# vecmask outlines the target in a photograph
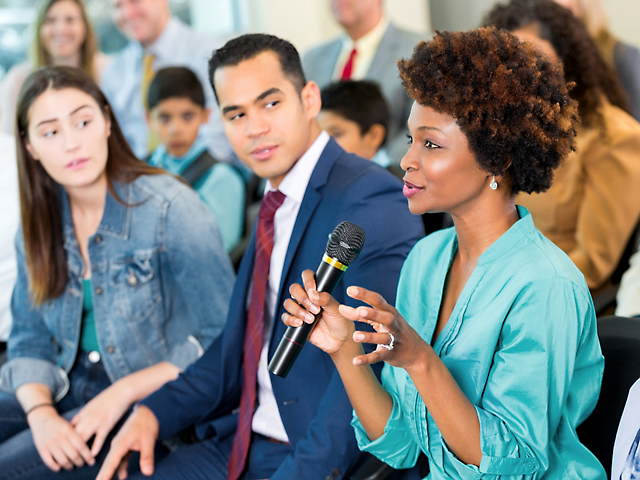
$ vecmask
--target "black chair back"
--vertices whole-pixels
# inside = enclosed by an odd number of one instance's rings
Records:
[[[611,476],[611,467],[614,444],[618,426],[630,388],[640,376],[640,319],[633,319],[622,317],[609,316],[598,319],[598,334],[605,359],[605,366],[602,386],[598,402],[593,412],[577,429],[579,439],[598,459],[602,464],[607,472],[607,478]]]

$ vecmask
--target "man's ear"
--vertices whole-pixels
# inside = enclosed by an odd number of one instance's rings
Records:
[[[386,133],[386,128],[381,124],[373,124],[369,129],[363,136],[363,139],[368,146],[376,152],[380,149],[384,141]]]
[[[321,109],[321,99],[320,90],[317,84],[313,81],[308,81],[306,85],[303,88],[300,94],[304,107],[310,119],[316,118],[319,113]]]

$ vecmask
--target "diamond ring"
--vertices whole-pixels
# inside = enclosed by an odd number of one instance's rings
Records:
[[[380,346],[389,350],[390,351],[394,349],[394,341],[395,339],[393,334],[389,332],[387,332],[390,338],[390,342],[387,344],[380,344]]]

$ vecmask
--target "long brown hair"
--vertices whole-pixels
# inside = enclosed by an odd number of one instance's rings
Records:
[[[166,173],[137,159],[123,135],[107,99],[91,77],[84,71],[72,67],[50,66],[38,69],[25,80],[19,95],[17,109],[17,156],[22,225],[26,262],[30,277],[30,288],[34,304],[39,305],[62,294],[68,280],[68,274],[63,235],[62,214],[59,202],[60,186],[29,153],[25,146],[28,141],[29,111],[32,104],[40,95],[49,90],[57,91],[70,88],[79,90],[91,96],[97,103],[103,114],[111,122],[111,133],[107,140],[108,150],[106,168],[108,191],[121,203],[113,187],[113,182],[128,183],[142,175]]]
[[[94,67],[94,58],[98,51],[98,42],[86,12],[84,4],[82,0],[68,0],[76,4],[80,9],[82,21],[85,28],[85,38],[81,46],[80,53],[81,53],[80,68],[94,78],[100,72],[95,72]],[[32,47],[34,60],[34,68],[38,68],[52,65],[52,60],[50,55],[45,48],[41,38],[41,31],[49,11],[53,5],[64,0],[45,0],[40,6],[34,28],[35,33]]]

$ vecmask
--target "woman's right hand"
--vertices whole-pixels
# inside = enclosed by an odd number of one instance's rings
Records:
[[[286,312],[282,316],[283,322],[288,326],[298,327],[304,323],[313,323],[315,314],[319,313],[322,307],[322,314],[308,339],[314,345],[331,355],[339,351],[345,343],[351,341],[355,330],[354,322],[345,318],[338,311],[339,304],[328,292],[317,292],[314,271],[306,270],[302,273],[303,286],[294,283],[289,289],[292,299],[285,300],[284,305]]]
[[[32,411],[27,418],[36,448],[41,458],[47,467],[53,471],[58,472],[62,468],[69,471],[75,467],[81,467],[86,464],[91,466],[96,462],[87,445],[69,422],[58,414],[54,407],[43,407]]]

